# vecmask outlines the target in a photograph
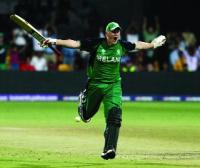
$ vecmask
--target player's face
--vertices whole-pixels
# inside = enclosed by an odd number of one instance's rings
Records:
[[[106,32],[106,37],[108,44],[113,45],[111,44],[116,44],[120,38],[120,33],[121,35],[120,28],[117,28],[112,31],[110,31]]]

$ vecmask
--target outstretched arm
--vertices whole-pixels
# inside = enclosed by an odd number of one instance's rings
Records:
[[[154,48],[154,45],[151,43],[144,42],[140,41],[139,41],[135,43],[136,47],[135,45],[135,49],[140,50],[145,49],[149,49]]]
[[[151,43],[143,42],[139,41],[135,43],[136,47],[135,45],[135,49],[141,50],[144,49],[154,49],[160,47],[164,45],[166,41],[166,37],[162,35],[160,35],[160,36],[154,39]]]
[[[45,40],[41,45],[43,47],[50,45],[57,45],[69,48],[80,48],[80,41],[73,40],[69,39],[65,40],[59,39],[53,39],[49,38]]]

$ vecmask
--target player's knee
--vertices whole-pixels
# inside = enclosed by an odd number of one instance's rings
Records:
[[[107,124],[116,125],[114,126],[120,127],[121,126],[122,116],[122,112],[121,108],[115,107],[114,106],[111,110],[110,108],[107,119]]]

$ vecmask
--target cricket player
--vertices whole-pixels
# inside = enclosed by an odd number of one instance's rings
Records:
[[[118,137],[122,119],[122,93],[120,73],[120,60],[123,55],[128,51],[134,50],[153,49],[163,46],[166,40],[165,36],[162,35],[154,39],[151,43],[143,42],[139,41],[135,43],[120,40],[121,27],[115,22],[111,22],[107,24],[105,31],[105,38],[93,39],[88,39],[77,41],[69,39],[64,40],[60,39],[48,39],[43,42],[41,46],[54,45],[60,45],[66,47],[72,48],[76,48],[90,52],[90,57],[87,72],[88,79],[87,86],[84,90],[80,93],[79,98],[80,103],[78,108],[78,112],[82,120],[86,123],[90,121],[92,117],[96,114],[100,106],[102,101],[104,105],[104,111],[106,126],[104,134],[105,139],[105,143],[103,151],[101,157],[106,160],[115,158],[116,154],[117,145]]]

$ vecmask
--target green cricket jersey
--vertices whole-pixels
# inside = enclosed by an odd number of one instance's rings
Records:
[[[121,58],[127,51],[134,50],[136,45],[129,42],[120,40],[115,44],[111,46],[107,45],[106,39],[99,38],[101,39],[90,39],[82,40],[81,43],[81,50],[85,50],[90,52],[91,56],[90,56],[88,68],[87,73],[89,79],[105,83],[109,83],[116,82],[120,80],[120,62]]]

